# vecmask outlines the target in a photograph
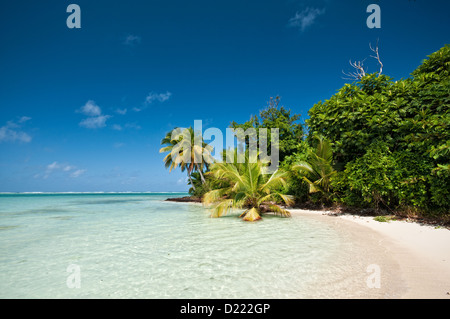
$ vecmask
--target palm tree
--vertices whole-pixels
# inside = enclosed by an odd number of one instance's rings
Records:
[[[212,190],[205,194],[202,201],[206,205],[213,204],[213,212],[212,217],[219,217],[226,214],[229,210],[245,208],[245,210],[240,216],[246,221],[255,221],[261,219],[261,214],[267,212],[273,212],[285,217],[290,217],[290,212],[271,202],[281,198],[287,206],[293,203],[293,196],[281,194],[275,190],[285,183],[286,173],[278,170],[270,175],[264,174],[265,166],[259,161],[252,163],[246,162],[244,163],[216,163],[212,165],[210,173],[217,179],[225,181],[227,185],[221,188]]]
[[[169,152],[168,153],[164,158],[163,160],[165,164],[165,168],[170,170],[168,171],[171,172],[171,171],[179,166],[181,167],[181,171],[184,172],[186,168],[184,165],[180,165],[180,164],[177,160],[177,159],[176,155],[172,157],[172,154],[176,154],[175,152],[175,148],[178,142],[178,140],[176,139],[172,139],[172,132],[174,131],[169,131],[161,141],[161,145],[167,145],[163,147],[162,147],[159,152],[161,153],[165,152]],[[195,186],[192,182],[191,175],[189,171],[188,172],[188,177],[191,183],[194,190],[195,190]],[[178,129],[177,127],[175,130]]]
[[[309,193],[322,192],[327,200],[330,193],[330,182],[331,178],[336,172],[332,166],[333,156],[330,142],[326,140],[321,136],[314,136],[318,141],[315,151],[308,151],[308,161],[299,161],[293,165],[292,169],[299,170],[304,174],[303,178],[310,186]]]
[[[199,146],[195,142],[199,135],[196,135],[192,127],[185,129],[176,128],[172,131],[168,132],[162,140],[161,144],[166,146],[160,149],[160,153],[169,152],[163,160],[165,164],[165,167],[171,170],[179,166],[182,171],[187,171],[188,177],[193,188],[195,191],[195,186],[191,178],[191,173],[195,170],[199,173],[203,184],[207,183],[206,182],[203,175],[203,170],[208,168],[207,163],[212,162],[211,147],[208,145],[201,139]]]

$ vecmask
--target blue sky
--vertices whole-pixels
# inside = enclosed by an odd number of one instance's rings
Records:
[[[133,191],[187,191],[184,172],[166,172],[159,151],[161,137],[175,126],[189,127],[197,120],[202,120],[204,128],[217,127],[224,131],[231,121],[243,122],[264,107],[271,96],[281,95],[284,106],[306,118],[308,110],[317,102],[328,98],[348,81],[343,79],[342,70],[350,71],[348,60],[362,60],[370,56],[369,44],[378,40],[385,73],[396,79],[408,77],[424,58],[449,42],[450,24],[448,17],[450,2],[445,0],[388,1],[324,0],[311,1],[293,0],[256,1],[252,0],[202,1],[155,0],[145,1],[62,0],[28,1],[1,1],[0,8],[0,31],[2,42],[0,52],[0,192]],[[366,7],[373,2],[381,6],[381,29],[368,29]],[[68,29],[66,7],[73,2],[81,7],[81,29]],[[369,58],[366,64],[371,72],[377,71],[377,64]]]

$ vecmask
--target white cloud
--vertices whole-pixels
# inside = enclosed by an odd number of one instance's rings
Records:
[[[34,178],[38,178],[42,177],[43,179],[47,179],[53,172],[61,168],[61,165],[57,162],[56,161],[48,165],[47,166],[45,172],[42,174],[36,174],[35,173]]]
[[[171,97],[172,93],[170,92],[163,93],[159,93],[159,94],[151,92],[146,98],[145,102],[146,104],[150,104],[154,102],[155,101],[164,102],[168,100]]]
[[[141,126],[135,123],[126,123],[125,126],[125,128],[129,128],[139,130],[141,129]]]
[[[32,119],[29,117],[23,116],[16,122],[12,121],[8,121],[4,126],[0,127],[0,142],[20,142],[27,143],[31,142],[32,138],[30,135],[20,130],[22,126],[18,124],[22,124]]]
[[[32,119],[30,118],[32,117],[23,116],[19,119],[18,123],[24,123]]]
[[[64,170],[62,165],[56,161],[48,165],[47,166],[45,173],[43,174],[43,178],[46,179],[55,171],[60,170]],[[41,176],[38,174],[34,176],[37,177]]]
[[[54,162],[51,164],[47,165],[47,171],[51,172],[52,171],[56,169],[59,169],[61,166],[57,163],[59,162],[54,161],[56,162]]]
[[[125,37],[123,44],[129,46],[134,46],[141,43],[141,37],[136,35],[135,35],[130,34]]]
[[[101,108],[97,105],[96,105],[95,101],[89,100],[84,106],[83,105],[79,111],[87,116],[97,116],[101,115]]]
[[[296,12],[295,16],[289,20],[288,25],[290,27],[297,27],[303,32],[310,26],[314,23],[317,17],[324,14],[325,13],[325,9],[312,8],[309,7],[300,12]]]
[[[96,105],[95,101],[89,100],[86,104],[77,111],[89,117],[80,122],[79,125],[86,128],[93,129],[102,128],[106,126],[106,120],[112,116],[108,115],[103,115],[100,106]]]
[[[65,165],[67,166],[65,166],[61,169],[66,172],[69,171],[70,171],[76,168],[75,166]]]
[[[101,116],[91,117],[87,118],[83,120],[79,123],[80,126],[91,129],[102,128],[106,126],[106,120],[112,116],[106,115],[99,115]]]
[[[147,95],[144,102],[143,106],[139,107],[133,107],[133,111],[135,112],[139,112],[144,110],[150,105],[155,102],[159,102],[162,103],[168,100],[169,100],[172,95],[172,93],[167,91],[166,93],[156,93],[152,92]]]
[[[116,124],[113,125],[112,128],[113,129],[117,131],[121,131],[125,129],[131,129],[140,130],[142,127],[136,123],[132,122],[133,123],[125,123],[124,125]]]
[[[70,177],[74,178],[78,177],[87,171],[86,169],[77,169],[77,167],[69,164],[62,164],[56,161],[52,163],[47,165],[45,170],[43,173],[39,173],[34,175],[34,178],[40,178],[47,179],[51,175],[57,173],[64,173],[69,174]]]
[[[126,107],[125,109],[116,109],[116,113],[122,115],[126,115],[127,111]]]
[[[83,174],[88,170],[85,169],[79,169],[70,174],[70,177],[75,178],[76,178]]]
[[[118,124],[114,124],[112,127],[114,130],[121,131],[123,130],[122,126]]]

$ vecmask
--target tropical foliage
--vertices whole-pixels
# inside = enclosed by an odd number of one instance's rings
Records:
[[[307,151],[307,161],[299,161],[292,166],[292,170],[300,170],[303,174],[303,178],[309,185],[309,192],[314,193],[318,192],[322,193],[325,199],[328,200],[330,196],[330,191],[331,179],[336,172],[333,167],[333,155],[331,147],[331,143],[320,136],[314,136],[318,143],[315,151]]]
[[[176,145],[181,140],[192,141],[193,131],[176,139],[166,137],[162,142],[165,146],[161,151],[170,153],[164,159],[166,167],[172,169],[178,167],[187,171],[192,194],[203,197],[205,203],[214,205],[214,216],[220,216],[232,209],[244,209],[243,220],[258,220],[264,212],[271,211],[284,216],[290,216],[282,206],[314,201],[331,204],[387,210],[396,214],[411,213],[425,217],[439,217],[450,222],[450,45],[446,46],[431,55],[407,78],[395,81],[384,73],[366,74],[355,82],[347,84],[327,100],[316,103],[309,111],[309,118],[302,125],[299,114],[291,114],[291,110],[282,106],[280,97],[270,99],[268,107],[245,123],[231,122],[230,128],[256,129],[256,136],[247,137],[247,145],[251,137],[259,143],[258,128],[279,128],[280,168],[273,174],[265,176],[263,163],[238,163],[234,161],[214,164],[209,167],[205,161],[186,164],[179,160],[188,154],[182,147]],[[193,159],[200,151],[209,154],[206,144],[202,144],[189,155]]]
[[[195,170],[199,174],[202,184],[207,184],[202,171],[213,161],[210,151],[212,149],[201,139],[198,143],[196,140],[200,135],[195,133],[192,127],[185,129],[177,128],[167,133],[161,142],[161,145],[167,145],[160,149],[160,153],[168,152],[164,159],[165,167],[171,171],[179,166],[182,171],[187,171],[189,181],[195,191],[195,185],[192,180],[192,174]]]
[[[269,130],[272,129],[279,129],[279,155],[280,161],[284,161],[285,157],[291,155],[300,150],[300,144],[304,136],[303,127],[299,121],[300,119],[300,114],[295,114],[291,115],[291,111],[283,106],[280,105],[282,99],[278,96],[274,98],[270,98],[267,108],[259,112],[259,116],[251,116],[250,120],[242,124],[237,123],[233,121],[230,126],[234,129],[241,128],[245,130],[249,128],[255,128],[258,134],[258,129],[264,128]],[[269,136],[267,146],[270,151],[271,145],[271,141]],[[255,138],[259,140],[259,135]]]
[[[254,162],[247,159],[244,163],[231,162],[215,163],[211,168],[211,173],[216,179],[224,181],[225,185],[220,188],[212,190],[206,193],[203,198],[203,201],[206,205],[213,204],[213,217],[219,217],[225,214],[232,209],[245,209],[241,216],[245,221],[253,221],[261,219],[261,214],[271,212],[287,217],[291,214],[275,203],[280,198],[287,206],[293,203],[293,196],[283,194],[277,191],[278,187],[286,184],[286,172],[278,170],[272,174],[265,174],[265,166],[259,161]]]
[[[425,213],[436,212],[448,213],[450,205],[450,178],[449,174],[450,152],[450,47],[446,46],[434,54],[413,72],[411,78],[395,81],[386,76],[367,75],[358,82],[346,85],[336,94],[327,101],[317,103],[309,112],[310,117],[307,121],[311,134],[321,134],[332,141],[337,166],[341,171],[334,182],[341,202],[353,205],[383,206],[392,210],[413,210]]]

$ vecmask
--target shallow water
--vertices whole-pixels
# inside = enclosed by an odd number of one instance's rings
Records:
[[[346,279],[342,275],[348,272],[344,259],[355,252],[356,246],[331,225],[314,219],[297,216],[286,218],[268,216],[256,223],[243,222],[234,214],[221,218],[210,218],[208,210],[199,205],[163,201],[174,194],[34,194],[30,195],[0,195],[0,298],[280,298],[329,297],[326,287]],[[361,282],[366,274],[361,273],[351,279]]]

